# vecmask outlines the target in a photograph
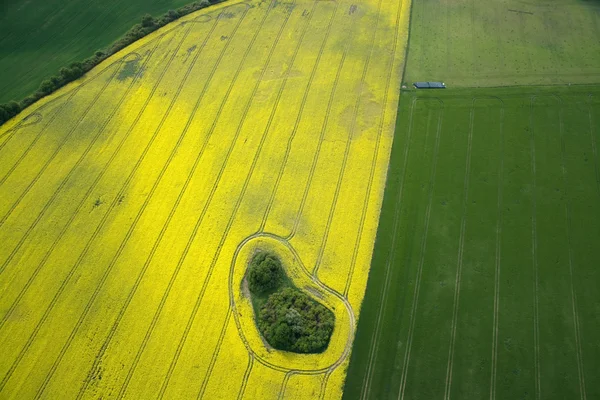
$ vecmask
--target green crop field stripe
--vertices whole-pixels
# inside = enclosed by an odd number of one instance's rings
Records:
[[[589,93],[588,98],[588,115],[590,128],[589,133],[590,131],[590,137],[592,149],[594,160],[594,167],[596,176],[596,180],[598,192],[600,195],[600,173],[598,157],[597,145],[595,137],[595,127],[592,109],[594,95]]]
[[[432,207],[435,178],[441,131],[444,115],[444,102],[440,99],[435,98],[440,102],[441,110],[438,119],[434,149],[428,193],[428,202],[425,214],[424,230],[421,242],[419,261],[417,269],[417,274],[413,296],[412,309],[410,315],[410,320],[408,338],[403,364],[402,375],[398,397],[399,400],[404,399],[404,392],[406,385],[410,360],[413,334],[416,317],[418,310],[418,303],[422,273],[424,264],[424,259],[426,247],[430,217],[431,207]]]
[[[504,125],[505,105],[501,98],[495,98],[501,103],[500,114],[500,146],[499,150],[500,154],[500,162],[498,175],[497,212],[495,263],[494,294],[493,340],[492,351],[490,394],[490,400],[496,400],[496,395],[497,355],[498,351],[498,338],[500,290],[501,258],[501,249],[502,219],[503,215],[502,210],[503,195],[504,159]]]
[[[25,286],[21,291],[16,299],[9,308],[9,310],[2,318],[0,322],[0,331],[9,316],[10,316],[23,296],[29,288],[40,271],[45,264],[57,245],[64,235],[77,215],[78,215],[85,203],[85,199],[89,197],[94,188],[116,156],[128,136],[129,135],[124,135],[116,150],[112,155],[109,161],[105,166],[94,182],[90,187],[79,204],[76,209],[71,215],[69,219],[46,253],[42,260],[35,269]],[[148,62],[158,46],[160,40],[156,40],[156,45],[148,56],[147,60]],[[8,263],[4,263],[0,272],[5,269]],[[139,115],[142,115],[143,107]],[[157,87],[159,82],[156,83]]]
[[[108,217],[109,212],[117,201],[120,196],[131,181],[134,175],[145,156],[148,152],[156,137],[157,131],[151,139],[149,143],[144,150],[141,157],[137,162],[118,196],[116,196],[111,206],[94,232],[91,238],[68,275],[63,281],[59,289],[55,295],[50,305],[46,310],[42,318],[38,323],[29,338],[26,345],[21,351],[9,370],[3,379],[0,383],[0,393],[25,354],[28,349],[35,339],[41,327],[45,322],[54,306],[57,302],[67,284],[70,280],[88,251],[92,243],[99,233],[100,229],[102,228]],[[175,57],[177,52],[175,51],[167,63],[159,80],[163,77],[170,64]],[[188,30],[178,45],[178,49],[186,38]],[[148,102],[154,93],[153,91],[147,101]],[[134,123],[131,128],[136,124]]]
[[[555,388],[564,395],[579,398],[583,388],[588,399],[596,391],[589,379],[594,364],[590,343],[596,324],[589,319],[593,288],[581,282],[591,277],[585,266],[598,255],[593,243],[580,243],[585,229],[597,226],[595,219],[582,224],[589,201],[584,192],[591,189],[596,197],[600,194],[595,160],[591,159],[597,134],[588,120],[597,116],[587,88],[528,88],[502,89],[460,89],[441,93],[403,92],[396,140],[401,139],[393,151],[383,210],[366,299],[362,307],[372,315],[360,324],[344,397],[358,397],[356,375],[360,370],[360,380],[371,371],[372,389],[365,395],[365,384],[361,388],[361,398],[395,396],[398,381],[405,387],[404,398],[416,395],[414,389],[434,375],[423,375],[422,366],[433,360],[448,358],[446,387],[430,384],[423,393],[449,398],[477,392],[479,397],[504,398],[507,393],[528,393],[533,398],[543,398]],[[455,214],[456,237],[459,255],[464,254],[464,265],[454,272],[453,263],[428,267],[436,238],[446,238],[448,218],[437,213],[437,201],[445,200],[442,181],[437,177],[429,237],[417,313],[411,311],[418,278],[424,223],[428,192],[427,181],[432,150],[426,160],[410,157],[406,173],[412,176],[405,191],[424,183],[422,193],[407,197],[421,209],[414,234],[406,217],[415,213],[407,208],[407,201],[393,203],[400,187],[391,186],[402,177],[402,147],[415,146],[415,141],[401,143],[412,128],[414,135],[424,136],[428,113],[419,106],[410,116],[410,95],[417,102],[437,96],[445,101],[442,135],[455,129],[464,130],[465,143],[457,143],[452,147],[466,150],[467,166],[462,152],[456,164],[465,175],[463,187],[455,191],[454,208],[443,212]],[[431,317],[448,322],[450,339],[455,328],[456,354],[452,370],[452,351],[446,347],[446,329],[432,332],[438,349],[424,348],[422,321]],[[445,283],[449,272],[455,285],[434,301],[454,302],[443,309],[425,301],[425,291]],[[487,338],[472,343],[476,351],[464,340],[476,333],[468,331],[465,322],[474,318],[472,312],[486,320],[475,328]],[[416,313],[411,362],[408,371],[399,368],[410,347],[410,323]],[[397,242],[389,249],[394,227],[390,212],[402,208]],[[387,276],[384,264],[390,251],[399,260]],[[513,233],[524,239],[518,253],[510,253]],[[479,236],[477,214],[486,218],[484,241]],[[432,110],[429,149],[433,149],[436,110]],[[469,298],[475,292],[485,308],[481,314]],[[442,139],[439,148],[441,178],[442,155],[450,149]],[[473,279],[485,286],[475,291],[466,289],[474,284]],[[465,373],[479,360],[482,370]],[[382,307],[381,326],[377,332],[378,309]],[[474,363],[461,360],[467,354],[476,358]],[[562,111],[553,93],[563,97]],[[481,152],[484,148],[493,151],[488,159]],[[570,253],[572,270],[567,265],[567,249]],[[403,253],[408,265],[398,263]],[[396,326],[394,330],[384,332],[384,326]],[[568,226],[564,226],[567,210],[570,218]],[[432,271],[443,268],[439,277]],[[421,179],[416,173],[426,168]],[[373,336],[378,339],[379,349],[374,344]],[[478,98],[475,111],[471,102]],[[561,158],[566,170],[560,170]],[[370,370],[369,362],[377,358]],[[557,388],[558,379],[565,383]]]
[[[408,125],[408,129],[404,145],[403,158],[403,165],[401,170],[396,201],[394,204],[393,230],[391,235],[392,239],[388,255],[385,266],[384,285],[380,298],[380,305],[377,314],[374,332],[370,341],[369,352],[367,358],[367,368],[363,380],[360,398],[365,399],[369,397],[373,373],[373,369],[376,364],[380,335],[381,324],[384,311],[386,307],[388,297],[387,294],[389,288],[390,278],[390,274],[394,266],[395,247],[400,219],[401,204],[403,197],[410,146],[413,125],[414,109],[417,100],[415,96],[411,100]]]
[[[571,216],[571,205],[568,194],[568,175],[566,170],[564,128],[563,103],[562,98],[556,96],[559,101],[559,130],[561,146],[561,167],[565,190],[565,204],[566,232],[570,283],[571,299],[575,336],[576,352],[578,368],[578,372],[580,396],[582,400],[587,400],[583,360],[579,319],[579,311],[576,292],[574,285],[575,273],[573,263]]]
[[[449,400],[451,391],[453,372],[453,367],[455,344],[460,296],[460,291],[462,275],[463,257],[466,227],[467,217],[467,208],[470,179],[471,173],[471,164],[475,105],[475,97],[471,105],[467,149],[466,166],[464,175],[463,196],[461,218],[461,222],[458,251],[457,260],[457,266],[453,304],[453,309],[449,350],[444,393],[444,399]]]
[[[135,293],[143,277],[158,246],[175,211],[181,200],[182,194],[180,194],[159,235],[159,237],[152,249],[149,256],[143,266],[142,271],[138,277],[131,292],[130,292],[101,348],[95,358],[82,387],[81,387],[77,397],[79,399],[83,396],[90,382],[94,372],[98,366],[115,333],[117,328]],[[192,121],[206,92],[208,86],[212,79],[212,73],[209,78],[205,83],[201,92],[186,123],[185,127],[178,143],[173,150],[167,163],[168,165],[172,159],[183,139],[187,134]],[[214,24],[212,26],[194,57],[191,64],[194,66],[219,22],[219,18],[215,18]],[[182,193],[188,185],[192,174],[190,174],[182,190]],[[196,160],[200,159],[204,151],[201,151]],[[116,262],[117,254],[112,262]],[[216,71],[217,63],[212,72]],[[181,82],[185,82],[185,77]]]
[[[170,154],[168,159],[163,166],[149,193],[135,218],[119,248],[113,257],[99,283],[96,287],[92,296],[88,302],[84,311],[80,316],[67,341],[64,345],[58,357],[55,361],[51,369],[38,393],[37,398],[41,397],[42,394],[57,368],[70,345],[77,334],[92,305],[117,261],[122,253],[138,222],[147,207],[164,175],[181,144],[184,138],[185,134],[181,134],[178,140]],[[160,131],[178,98],[187,81],[192,70],[203,48],[203,46],[196,53],[193,60],[187,70],[182,79],[174,97],[156,129],[155,136]],[[205,37],[204,44],[216,26],[217,21],[216,19],[211,28],[210,33]],[[191,23],[188,32],[192,29],[193,25]],[[117,203],[120,196],[119,196],[115,197]],[[176,50],[173,54],[178,54]],[[114,200],[112,204],[116,204]]]
[[[537,256],[538,252],[537,249],[538,245],[537,234],[537,207],[536,203],[537,199],[536,188],[536,162],[535,139],[535,128],[533,114],[533,109],[535,97],[531,96],[530,100],[529,115],[529,123],[531,130],[531,148],[532,188],[532,254],[534,278],[534,319],[533,323],[534,333],[534,347],[535,387],[536,388],[535,395],[537,400],[541,399],[540,345],[539,324],[539,269]]]
[[[370,50],[364,64],[359,85],[359,91],[354,106],[351,119],[351,126],[349,130],[343,157],[331,207],[317,257],[317,260],[312,273],[313,277],[318,279],[318,272],[321,265],[323,256],[327,243],[333,219],[336,209],[340,191],[345,174],[346,166],[351,146],[352,140],[355,134],[358,111],[362,101],[361,97],[371,59],[375,46],[374,47],[381,16],[381,8],[382,0],[378,0],[377,19],[375,25],[372,29],[373,33],[370,46]],[[352,41],[352,36],[347,39],[350,44]],[[385,105],[382,109],[385,110]],[[385,101],[383,104],[387,104]]]
[[[370,201],[372,186],[373,181],[383,133],[383,129],[385,121],[387,108],[383,107],[378,132],[376,139],[375,149],[371,163],[371,167],[368,180],[363,208],[359,224],[359,229],[355,243],[350,265],[350,269],[343,292],[344,297],[347,297],[352,281],[358,253],[361,243],[362,234]],[[394,43],[392,49],[392,55],[388,69],[390,72],[387,79],[384,94],[383,104],[387,104],[391,81],[394,71],[394,56],[397,50],[399,29],[400,27],[400,18],[403,10],[404,2],[401,2],[396,15],[396,25],[394,36]],[[401,71],[404,73],[404,64]]]

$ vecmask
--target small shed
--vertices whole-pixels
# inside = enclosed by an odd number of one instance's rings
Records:
[[[446,88],[445,83],[441,82],[416,82],[413,84],[415,88],[420,89],[442,89]]]

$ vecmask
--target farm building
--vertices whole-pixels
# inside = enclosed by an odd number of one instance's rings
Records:
[[[442,89],[446,88],[445,83],[441,82],[414,82],[414,87],[418,89]]]

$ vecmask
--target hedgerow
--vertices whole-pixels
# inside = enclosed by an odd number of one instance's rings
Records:
[[[26,97],[19,102],[13,100],[4,104],[0,104],[0,125],[9,120],[27,107],[44,97],[50,94],[69,83],[78,79],[93,68],[109,57],[138,40],[171,22],[191,13],[225,0],[199,0],[181,7],[176,10],[170,10],[162,16],[155,18],[148,14],[143,16],[140,23],[133,26],[124,36],[113,43],[105,49],[96,51],[93,56],[87,58],[81,62],[75,62],[66,67],[61,68],[57,75],[52,76],[42,82],[36,92]]]

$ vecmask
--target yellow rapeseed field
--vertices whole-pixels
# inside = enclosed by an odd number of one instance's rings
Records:
[[[230,1],[195,13],[158,31],[109,59],[88,75],[28,109],[0,130],[0,397],[17,399],[118,398],[213,399],[340,398],[368,275],[392,141],[407,38],[410,0],[336,0],[258,1]],[[336,313],[336,325],[329,347],[323,354],[301,355],[267,349],[254,325],[251,305],[240,288],[246,262],[256,248],[268,248],[280,255],[290,279]]]

